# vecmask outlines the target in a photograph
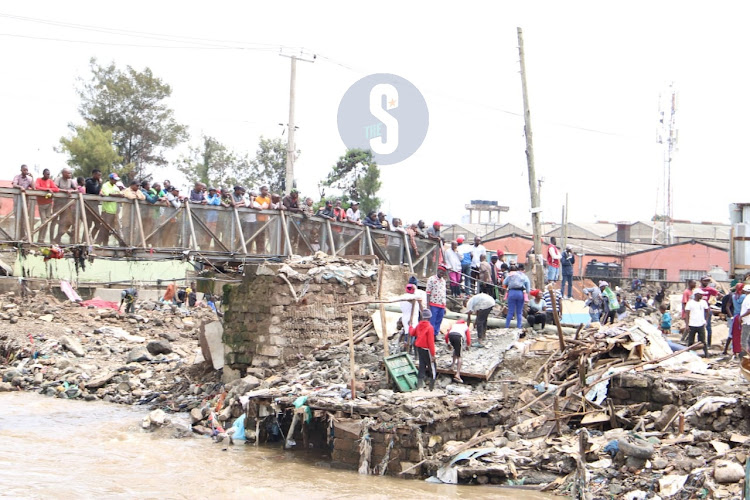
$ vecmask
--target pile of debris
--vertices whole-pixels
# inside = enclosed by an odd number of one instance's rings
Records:
[[[173,411],[189,410],[220,387],[218,373],[206,369],[199,354],[198,341],[202,324],[216,320],[216,314],[205,306],[187,310],[150,301],[139,301],[134,314],[126,314],[110,308],[83,307],[74,302],[61,302],[51,295],[38,293],[32,297],[22,299],[11,292],[0,296],[0,308],[8,318],[8,323],[0,323],[0,357],[2,361],[0,391],[19,390],[33,390],[51,396],[89,400],[101,400],[126,404],[149,404]],[[14,326],[2,327],[11,322]]]

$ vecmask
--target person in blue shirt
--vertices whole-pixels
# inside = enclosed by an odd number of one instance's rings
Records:
[[[663,304],[659,306],[659,310],[661,314],[660,327],[664,335],[669,335],[671,332],[671,324],[672,320],[671,315],[667,310],[667,306]]]

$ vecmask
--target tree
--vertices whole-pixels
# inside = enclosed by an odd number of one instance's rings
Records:
[[[167,162],[163,155],[166,150],[174,147],[187,139],[186,128],[175,120],[173,111],[165,102],[171,95],[172,89],[147,68],[140,72],[129,66],[123,71],[118,69],[113,62],[108,66],[100,66],[94,57],[90,60],[91,80],[83,81],[78,91],[81,101],[79,112],[86,122],[100,126],[104,129],[112,132],[114,146],[126,165],[131,165],[136,175],[140,178],[146,177],[148,167],[165,165]]]
[[[383,201],[376,195],[381,186],[379,166],[373,161],[371,150],[350,149],[335,163],[323,184],[332,187],[342,190],[345,195],[352,199],[360,202],[360,208],[365,214],[372,210],[377,210]]]
[[[220,187],[227,187],[238,184],[252,185],[256,182],[251,163],[246,156],[233,151],[213,137],[203,135],[201,147],[191,147],[189,156],[181,158],[177,163],[177,167],[187,178],[192,183],[199,181],[211,186]]]
[[[255,157],[251,162],[252,167],[257,175],[258,183],[268,185],[271,192],[280,193],[284,191],[285,175],[286,171],[287,149],[286,143],[280,138],[270,139],[266,139],[261,135]],[[297,151],[297,156],[301,153]]]
[[[121,173],[122,168],[117,166],[124,160],[113,147],[112,132],[103,130],[101,126],[92,124],[85,126],[71,127],[75,133],[70,137],[61,137],[58,152],[66,153],[70,156],[66,163],[74,169],[74,176],[90,177],[93,169],[98,169],[106,173],[114,171]]]
[[[234,151],[214,138],[203,135],[203,144],[199,147],[191,147],[189,157],[183,157],[178,163],[177,168],[184,173],[190,182],[200,181],[210,185],[219,186],[242,185],[249,189],[258,188],[263,185],[268,185],[271,192],[282,192],[286,168],[286,144],[280,139],[267,139],[261,136],[255,158],[250,159],[248,154]]]

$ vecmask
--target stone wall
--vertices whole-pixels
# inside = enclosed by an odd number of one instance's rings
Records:
[[[516,421],[510,409],[496,409],[489,412],[471,415],[458,415],[454,417],[419,426],[419,430],[397,427],[387,432],[372,429],[368,431],[372,448],[370,463],[371,469],[381,463],[387,455],[388,465],[386,474],[397,476],[404,470],[407,477],[420,476],[424,470],[419,467],[411,468],[426,458],[424,454],[430,455],[436,451],[430,445],[439,447],[446,442],[456,440],[467,441],[480,430],[485,433],[491,430],[497,425],[510,425]],[[360,466],[360,420],[343,418],[334,424],[334,437],[331,457],[332,463],[335,467],[355,470]]]
[[[283,268],[290,269],[287,264],[261,264],[247,267],[242,284],[224,289],[226,305],[223,341],[226,347],[226,364],[243,375],[248,367],[276,367],[293,362],[313,349],[328,344],[336,344],[348,339],[347,307],[339,306],[347,302],[373,300],[376,295],[377,274],[368,277],[360,276],[349,276],[346,280],[326,279],[322,276],[306,281],[290,279],[294,292],[278,272]],[[369,319],[372,312],[367,310],[365,305],[352,306],[353,326],[355,332]],[[310,266],[293,265],[291,269],[305,277]]]

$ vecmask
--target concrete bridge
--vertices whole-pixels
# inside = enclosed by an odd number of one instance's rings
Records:
[[[127,258],[133,260],[148,260],[189,256],[200,261],[230,263],[283,259],[291,255],[309,256],[319,251],[352,259],[382,260],[389,264],[406,265],[416,276],[425,277],[434,273],[439,259],[440,245],[434,240],[417,238],[416,249],[409,250],[406,234],[375,229],[350,223],[343,223],[317,217],[305,217],[297,213],[183,203],[177,208],[165,203],[154,204],[117,197],[105,197],[72,193],[52,193],[12,188],[0,188],[0,244],[12,244],[20,249],[49,248],[54,244],[71,249],[83,247],[95,255]],[[109,213],[103,210],[102,203],[107,203]]]

